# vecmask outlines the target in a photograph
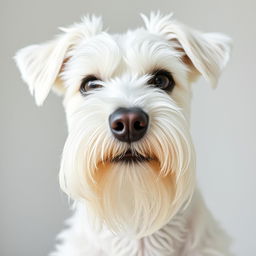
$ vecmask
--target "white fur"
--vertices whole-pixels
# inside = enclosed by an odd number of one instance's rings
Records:
[[[189,130],[190,112],[191,82],[200,74],[215,87],[221,71],[226,64],[230,53],[230,39],[226,36],[215,33],[205,34],[191,29],[173,20],[172,15],[162,16],[158,13],[152,13],[149,18],[143,15],[145,27],[119,35],[111,35],[103,31],[100,17],[86,17],[81,22],[61,31],[65,32],[54,40],[45,44],[26,47],[18,52],[15,58],[24,80],[34,95],[38,105],[42,104],[52,87],[64,94],[64,106],[66,111],[69,133],[63,152],[59,177],[61,187],[74,201],[75,214],[69,222],[69,228],[60,234],[60,242],[52,256],[116,255],[167,256],[213,256],[230,255],[228,239],[218,226],[205,206],[200,194],[196,189],[195,178],[195,154]],[[152,161],[137,163],[129,163],[111,162],[112,158],[125,152],[128,148],[128,144],[116,140],[111,133],[108,122],[109,115],[119,107],[136,107],[143,109],[149,116],[150,123],[146,135],[140,140],[131,144],[131,150],[145,156],[150,156]],[[172,73],[176,84],[174,90],[169,94],[148,84],[155,69],[165,69]],[[101,79],[100,83],[103,87],[90,92],[87,96],[82,96],[79,91],[82,79],[88,75],[94,75]]]

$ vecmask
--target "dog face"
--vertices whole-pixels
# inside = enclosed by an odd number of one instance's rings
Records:
[[[189,130],[191,83],[200,73],[214,86],[229,57],[229,38],[220,34],[204,34],[190,29],[172,20],[171,15],[165,16],[152,13],[149,18],[143,16],[145,27],[119,35],[110,35],[102,30],[101,20],[95,17],[85,18],[81,23],[62,29],[64,33],[54,40],[45,44],[30,46],[19,51],[16,56],[16,60],[25,81],[34,95],[38,106],[42,103],[52,88],[64,95],[64,105],[67,118],[69,133],[63,152],[60,171],[60,186],[73,199],[85,203],[89,212],[93,214],[97,220],[106,225],[114,232],[139,237],[149,235],[163,226],[182,208],[186,207],[193,193],[195,182],[195,156]]]

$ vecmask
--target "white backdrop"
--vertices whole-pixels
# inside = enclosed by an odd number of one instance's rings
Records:
[[[174,12],[176,18],[189,25],[204,31],[219,31],[229,34],[234,40],[234,48],[231,60],[220,81],[218,88],[214,91],[201,79],[194,87],[194,93],[192,117],[192,132],[197,152],[198,180],[209,207],[234,239],[233,251],[240,256],[256,256],[256,221],[256,167],[256,102],[255,65],[256,55],[255,46],[256,40],[255,19],[256,2],[252,0],[237,1],[227,0],[201,0],[187,1],[175,0],[171,1],[161,0],[150,3],[146,0],[136,1],[82,1],[46,0],[42,1],[26,0],[0,0],[0,27],[1,31],[0,48],[0,72],[1,76],[0,111],[1,118],[0,147],[0,256],[44,256],[53,248],[55,236],[62,227],[64,219],[70,215],[66,198],[60,191],[57,177],[60,158],[66,134],[65,120],[60,98],[51,95],[42,108],[37,108],[22,81],[12,59],[16,50],[29,44],[42,42],[52,38],[57,32],[57,27],[68,25],[79,20],[81,16],[87,13],[103,14],[106,27],[116,33],[142,24],[138,13],[158,9],[165,13]]]

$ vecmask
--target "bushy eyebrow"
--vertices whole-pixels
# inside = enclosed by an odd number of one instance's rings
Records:
[[[141,74],[152,73],[156,70],[163,69],[170,70],[170,62],[179,60],[180,57],[167,41],[160,41],[152,40],[154,41],[147,40],[149,41],[144,41],[135,43],[135,44],[130,46],[125,52],[124,60],[129,69],[133,70]]]

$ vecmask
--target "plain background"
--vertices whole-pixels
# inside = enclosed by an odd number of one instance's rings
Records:
[[[63,228],[64,219],[71,215],[66,197],[60,192],[57,175],[62,148],[67,134],[64,113],[60,98],[51,94],[42,108],[37,108],[25,85],[21,80],[12,58],[16,50],[33,43],[38,43],[51,39],[57,32],[57,26],[65,26],[79,20],[82,15],[89,13],[95,13],[103,16],[105,27],[109,27],[111,32],[120,32],[143,24],[138,14],[142,12],[148,14],[150,10],[160,10],[164,13],[174,12],[176,19],[204,31],[218,31],[229,34],[234,39],[234,47],[231,60],[224,73],[216,90],[212,90],[202,79],[194,87],[194,93],[192,117],[192,132],[197,152],[198,178],[199,184],[209,207],[217,218],[234,239],[233,250],[239,256],[256,256],[256,167],[256,86],[255,81],[256,69],[256,40],[256,6],[253,0],[234,1],[216,0],[177,1],[159,0],[150,2],[146,0],[138,1],[68,1],[62,0],[26,1],[0,0],[0,7],[0,71],[1,77],[0,110],[1,119],[0,150],[0,256],[43,256],[53,249],[56,234]]]

